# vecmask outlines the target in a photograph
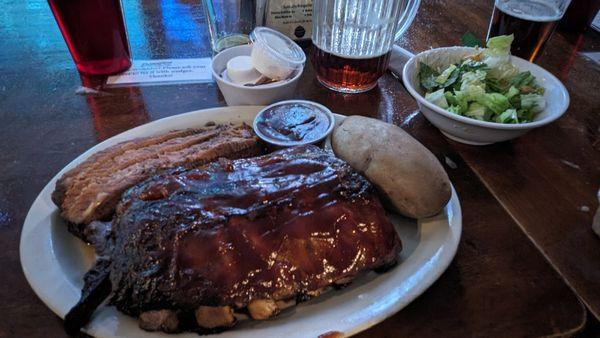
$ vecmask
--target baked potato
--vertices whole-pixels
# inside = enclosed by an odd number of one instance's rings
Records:
[[[345,119],[334,129],[331,139],[332,147],[335,154],[367,177],[379,190],[398,213],[413,218],[420,218],[435,215],[444,207],[451,197],[451,186],[447,174],[438,160],[429,150],[399,127],[375,119],[359,116],[350,116]]]

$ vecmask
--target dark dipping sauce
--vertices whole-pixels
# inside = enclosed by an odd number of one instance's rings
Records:
[[[273,141],[287,145],[305,144],[322,138],[327,132],[330,126],[330,120],[326,112],[318,106],[307,103],[288,103],[275,106],[263,112],[259,118],[256,125],[259,133],[263,135],[269,141]]]

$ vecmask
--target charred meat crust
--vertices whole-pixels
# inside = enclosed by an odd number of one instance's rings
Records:
[[[65,331],[72,335],[76,334],[89,320],[96,309],[110,294],[112,289],[109,277],[110,269],[110,261],[104,257],[100,257],[90,271],[88,271],[84,277],[84,285],[80,299],[76,305],[66,314],[64,322]]]
[[[94,154],[75,168],[64,174],[57,182],[51,198],[61,211],[61,216],[67,221],[69,231],[87,242],[86,227],[92,221],[110,221],[122,193],[126,189],[166,169],[181,166],[187,168],[194,168],[216,160],[221,157],[234,159],[258,155],[261,150],[257,139],[248,125],[234,127],[226,125],[216,125],[211,127],[175,131],[156,136],[141,138],[121,143]]]
[[[197,311],[199,306],[213,307],[251,308],[254,300],[266,300],[272,307],[261,307],[254,311],[257,318],[278,313],[278,301],[317,295],[338,280],[344,283],[360,272],[386,266],[395,261],[400,242],[369,182],[331,154],[313,146],[282,150],[262,157],[212,163],[204,170],[174,170],[154,177],[128,190],[117,208],[114,224],[116,234],[111,277],[114,292],[110,302],[123,312],[135,316],[147,311],[163,309],[178,310],[187,313]]]

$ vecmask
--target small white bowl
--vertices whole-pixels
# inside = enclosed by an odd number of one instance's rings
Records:
[[[211,67],[213,76],[226,101],[227,105],[231,106],[246,105],[266,105],[280,100],[292,98],[294,94],[300,77],[303,71],[303,67],[296,71],[292,78],[285,80],[257,86],[246,86],[235,84],[225,79],[221,75],[226,68],[227,62],[234,57],[245,55],[250,56],[252,49],[252,45],[241,45],[226,49],[215,56],[212,61]]]
[[[327,138],[334,128],[335,124],[335,118],[330,109],[316,102],[304,100],[288,100],[275,103],[261,109],[256,115],[253,122],[253,129],[259,138],[268,144],[277,148],[289,147],[296,146],[314,144],[318,144]],[[275,107],[283,105],[292,105],[294,104],[299,104],[312,106],[322,112],[326,116],[329,123],[328,127],[324,133],[320,137],[311,140],[293,141],[285,141],[274,139],[263,133],[258,126],[259,123],[264,113]]]
[[[519,124],[504,124],[477,120],[451,113],[424,99],[424,92],[421,88],[418,75],[419,71],[419,61],[429,65],[444,67],[460,61],[463,57],[473,54],[476,50],[470,47],[446,47],[425,51],[414,56],[405,64],[402,75],[404,85],[417,102],[420,110],[428,120],[450,139],[463,143],[474,145],[485,145],[508,140],[518,137],[533,129],[550,123],[562,116],[565,112],[569,105],[569,95],[563,84],[553,75],[537,65],[511,55],[511,62],[521,71],[530,71],[536,78],[537,83],[545,89],[546,108],[536,116],[532,122]]]

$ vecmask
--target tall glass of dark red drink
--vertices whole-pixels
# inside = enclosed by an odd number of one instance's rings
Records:
[[[121,72],[131,67],[130,51],[126,33],[121,4],[121,0],[48,0],[49,4],[78,70],[83,73],[93,75],[107,75]]]

